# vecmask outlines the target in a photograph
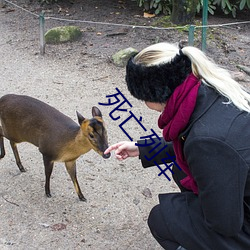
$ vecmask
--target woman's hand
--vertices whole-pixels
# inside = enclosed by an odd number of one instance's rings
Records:
[[[136,147],[135,142],[123,141],[112,145],[108,148],[106,150],[104,153],[105,154],[107,154],[114,150],[115,150],[115,155],[118,160],[123,160],[129,157],[134,157],[139,156],[139,150],[137,146]]]

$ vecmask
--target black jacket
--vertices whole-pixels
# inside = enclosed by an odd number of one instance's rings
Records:
[[[160,195],[160,203],[166,218],[166,223],[172,223],[173,234],[179,239],[182,246],[188,249],[250,249],[250,175],[249,171],[250,163],[250,114],[241,111],[232,104],[224,104],[227,100],[211,88],[202,84],[199,90],[196,106],[189,123],[186,129],[180,134],[180,138],[183,142],[183,150],[189,167],[194,178],[197,183],[199,191],[198,196],[190,192],[174,194],[164,194]],[[142,163],[146,167],[152,165],[152,162],[147,162],[143,156],[148,148],[139,147]],[[158,154],[154,160],[160,164],[162,155]],[[171,154],[174,154],[170,143],[166,150]],[[184,231],[183,227],[189,229]]]

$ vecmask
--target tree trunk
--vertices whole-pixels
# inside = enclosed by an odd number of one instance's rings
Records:
[[[195,16],[196,12],[196,8],[198,3],[198,0],[173,0],[173,4],[171,16],[171,22],[175,24],[180,25],[192,24],[194,21]]]

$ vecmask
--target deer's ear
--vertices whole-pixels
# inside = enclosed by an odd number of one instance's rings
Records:
[[[81,125],[82,123],[85,119],[78,111],[76,111],[79,124]]]
[[[102,117],[102,114],[100,110],[95,106],[93,106],[92,109],[92,113],[93,117],[96,116]]]

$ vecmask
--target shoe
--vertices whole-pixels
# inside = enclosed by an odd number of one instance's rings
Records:
[[[186,250],[184,247],[180,246],[175,250]]]

